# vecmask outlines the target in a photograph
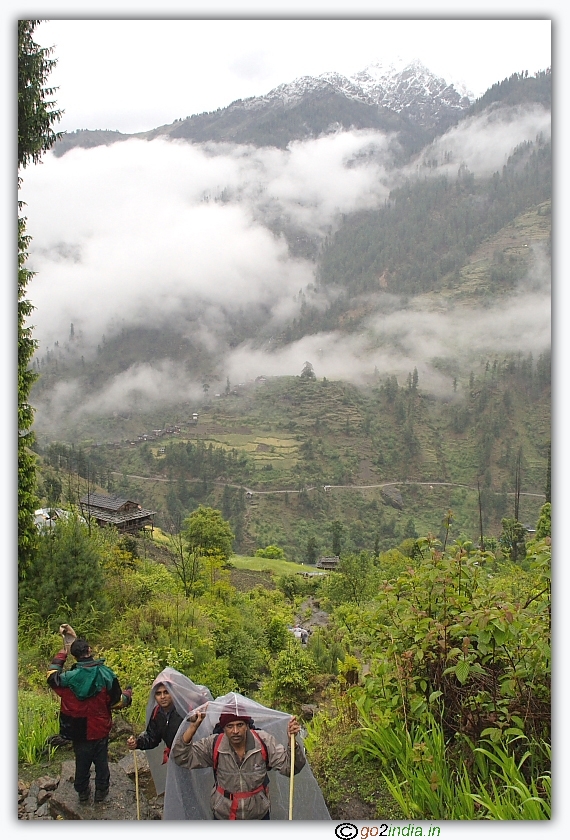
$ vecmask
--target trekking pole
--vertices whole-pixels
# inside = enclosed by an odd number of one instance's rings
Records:
[[[133,751],[133,755],[135,775],[135,790],[136,800],[137,816],[137,820],[140,820],[140,811],[139,788],[138,768],[137,753],[137,747]],[[135,728],[133,723],[131,723],[132,731],[134,737],[135,733]]]
[[[135,790],[136,798],[137,816],[137,820],[140,820],[140,812],[139,789],[138,766],[136,747],[133,753],[135,774]]]
[[[289,797],[289,814],[288,819],[293,821],[293,804],[294,782],[294,771],[295,749],[295,734],[290,734],[291,756],[290,778]]]

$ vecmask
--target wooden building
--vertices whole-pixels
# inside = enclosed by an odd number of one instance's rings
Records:
[[[340,562],[340,557],[336,556],[330,557],[320,557],[316,564],[316,568],[321,569],[336,570]]]
[[[134,533],[149,524],[153,530],[154,516],[156,512],[142,508],[138,502],[119,497],[96,493],[91,493],[81,497],[80,504],[83,515],[96,521],[99,526],[115,526],[121,533]]]

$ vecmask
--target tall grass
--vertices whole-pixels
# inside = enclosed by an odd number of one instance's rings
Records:
[[[18,697],[18,760],[30,764],[35,764],[47,753],[48,758],[51,759],[56,748],[46,744],[47,738],[59,732],[58,718],[59,714],[59,703],[48,694],[40,694],[30,691],[20,691]]]
[[[406,818],[417,819],[473,820],[537,820],[550,819],[551,807],[550,803],[551,787],[550,773],[546,771],[535,779],[525,777],[526,763],[537,752],[551,753],[547,744],[530,742],[521,758],[516,760],[508,744],[497,744],[487,740],[473,749],[473,767],[470,774],[465,762],[461,762],[446,746],[441,726],[434,722],[428,726],[416,725],[410,733],[402,721],[395,721],[389,726],[377,726],[361,712],[362,729],[354,752],[375,757],[385,769],[381,771],[387,786]]]
[[[490,785],[484,786],[476,793],[470,794],[484,811],[484,818],[503,820],[546,820],[551,818],[551,779],[550,772],[543,772],[536,780],[531,778],[528,782],[523,774],[523,767],[532,754],[527,748],[522,758],[517,759],[500,745],[487,742],[490,747],[476,747],[474,751],[479,759],[483,758],[487,766]],[[544,747],[550,759],[550,746],[544,742]]]
[[[419,819],[423,818],[452,820],[477,819],[475,803],[470,794],[469,778],[464,765],[460,771],[453,770],[447,758],[442,728],[435,724],[430,727],[417,725],[411,735],[401,721],[395,721],[388,726],[377,727],[361,712],[362,727],[357,752],[375,757],[389,772],[381,772],[388,788],[406,818]]]

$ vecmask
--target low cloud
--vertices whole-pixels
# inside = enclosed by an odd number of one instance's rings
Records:
[[[132,140],[88,150],[75,149],[58,159],[49,153],[42,164],[26,170],[23,193],[31,242],[29,267],[37,272],[28,290],[35,309],[31,322],[42,354],[56,342],[65,343],[73,323],[78,354],[93,354],[103,338],[133,327],[175,331],[214,358],[220,387],[265,375],[300,374],[306,360],[312,362],[317,376],[363,383],[375,373],[398,376],[401,383],[416,366],[424,389],[450,394],[452,382],[434,365],[434,359],[471,360],[489,353],[532,352],[536,357],[550,346],[550,265],[546,250],[536,247],[531,270],[512,293],[487,308],[427,311],[382,295],[376,299],[377,313],[364,323],[359,334],[320,332],[274,350],[272,340],[236,343],[235,323],[256,323],[264,336],[273,336],[300,314],[303,302],[323,311],[335,292],[315,287],[314,262],[293,257],[286,238],[271,231],[291,227],[319,241],[336,228],[341,214],[381,206],[392,187],[419,165],[395,171],[390,149],[394,138],[371,131],[349,131],[291,145],[285,150],[223,144]],[[40,426],[78,417],[201,400],[202,384],[178,361],[158,361],[152,364],[134,364],[88,396],[80,380],[60,383],[49,393],[38,392]],[[422,157],[441,163],[433,172],[456,176],[459,163],[482,175],[500,169],[516,144],[550,132],[549,114],[539,108],[495,109],[463,122],[434,143]]]
[[[452,391],[453,378],[442,375],[434,364],[435,360],[448,359],[459,365],[476,365],[483,356],[496,355],[500,360],[503,355],[520,352],[526,356],[531,351],[535,359],[550,347],[550,298],[542,293],[512,296],[491,309],[469,309],[455,308],[445,312],[428,312],[408,308],[372,318],[360,334],[348,335],[336,331],[307,336],[273,352],[244,344],[227,356],[225,366],[232,381],[249,380],[261,374],[271,376],[300,374],[306,360],[311,363],[317,376],[350,381],[356,384],[368,383],[375,372],[382,377],[396,375],[401,385],[415,366],[420,373],[422,389],[448,396]]]
[[[75,149],[59,159],[50,154],[25,177],[23,196],[27,203],[28,227],[32,240],[29,265],[38,273],[30,285],[30,296],[36,308],[34,333],[44,347],[68,335],[70,322],[81,331],[85,340],[95,346],[113,323],[157,326],[203,305],[218,307],[220,320],[233,309],[260,305],[290,315],[292,296],[314,280],[312,263],[292,258],[284,238],[273,234],[265,224],[276,219],[322,237],[342,212],[373,206],[387,193],[380,180],[386,173],[377,158],[357,157],[370,148],[387,151],[384,137],[366,132],[350,132],[292,145],[288,151],[212,144],[200,146],[179,142],[134,140],[88,150]]]
[[[57,383],[52,390],[42,392],[38,405],[36,428],[41,432],[56,428],[70,428],[83,418],[102,416],[135,411],[149,411],[172,405],[199,403],[204,396],[201,384],[191,378],[183,365],[164,360],[153,364],[135,364],[119,374],[110,378],[101,388],[87,392],[82,381],[77,379]]]
[[[419,162],[437,162],[437,168],[422,167],[422,176],[426,170],[437,175],[448,175],[455,178],[460,165],[464,164],[470,171],[479,176],[489,176],[497,171],[501,171],[516,146],[524,142],[534,142],[539,134],[546,140],[551,138],[551,112],[536,104],[532,105],[490,108],[475,116],[464,120],[437,139],[423,151],[419,159],[405,171],[409,176],[417,172]]]

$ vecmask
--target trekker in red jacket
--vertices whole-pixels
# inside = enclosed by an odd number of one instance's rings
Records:
[[[86,639],[76,638],[71,645],[67,645],[54,656],[47,673],[47,683],[60,697],[60,735],[72,741],[75,755],[75,771],[74,788],[78,793],[80,802],[87,802],[90,796],[90,776],[91,764],[95,765],[95,802],[102,802],[108,794],[110,775],[108,760],[108,737],[112,723],[111,711],[130,706],[132,701],[132,690],[128,688],[122,691],[115,673],[105,665],[103,659],[94,659],[91,647]],[[77,661],[68,671],[63,669],[69,651]]]

